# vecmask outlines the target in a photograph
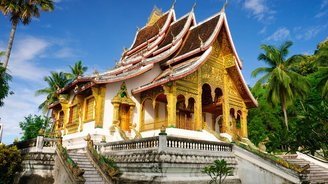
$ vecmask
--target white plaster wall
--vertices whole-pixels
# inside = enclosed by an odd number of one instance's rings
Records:
[[[104,114],[104,124],[103,128],[107,130],[108,130],[111,125],[112,125],[113,113],[113,105],[111,104],[111,100],[117,93],[120,89],[121,84],[124,82],[126,83],[127,91],[132,100],[136,103],[136,106],[134,110],[132,122],[137,124],[137,130],[139,127],[139,122],[140,106],[139,95],[133,96],[132,97],[131,90],[138,87],[151,82],[154,78],[154,77],[159,75],[161,71],[161,70],[158,64],[157,64],[149,71],[143,74],[127,80],[114,83],[107,84],[106,87],[106,92]]]
[[[205,113],[205,117],[207,124],[207,125],[211,130],[212,128],[212,121],[213,123],[212,114],[210,113]]]
[[[235,157],[237,158],[238,166],[238,175],[243,183],[258,184],[283,184],[292,183],[280,177],[250,162],[239,157]]]
[[[154,122],[154,109],[152,105],[152,101],[149,99],[147,99],[144,103],[145,112],[144,113],[144,120],[145,124],[149,124]]]
[[[237,146],[233,146],[233,153],[235,154],[238,164],[238,169],[237,173],[242,182],[242,183],[261,184],[274,184],[301,183],[296,173],[277,165],[254,154],[248,151]]]
[[[166,117],[166,103],[159,102],[159,121],[164,121]]]

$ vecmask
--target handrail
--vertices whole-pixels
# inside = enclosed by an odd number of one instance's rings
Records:
[[[94,145],[90,135],[88,135],[86,140],[87,142],[86,152],[89,159],[96,168],[100,173],[102,177],[106,182],[107,183],[115,183],[117,182],[119,177],[121,174],[120,170],[116,167],[111,167],[106,163],[101,163],[101,159],[104,161],[106,158],[105,159],[103,155],[100,155],[94,147],[95,146],[96,148],[96,145]]]
[[[74,183],[81,184],[85,183],[85,178],[83,177],[84,171],[85,170],[81,169],[76,165],[75,167],[71,165],[67,162],[67,157],[66,159],[64,154],[63,156],[62,150],[65,149],[59,145],[58,144],[56,151],[57,156],[62,165],[63,165],[66,172],[67,174],[68,172],[69,177]],[[68,154],[67,156],[69,157]],[[71,158],[70,160],[72,160]]]

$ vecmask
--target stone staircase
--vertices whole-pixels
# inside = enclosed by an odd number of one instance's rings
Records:
[[[84,177],[86,181],[85,184],[105,184],[101,176],[88,158],[86,154],[87,153],[69,153],[69,155],[77,164],[80,168],[85,170]]]
[[[306,180],[310,182],[312,184],[328,184],[328,169],[325,168],[308,161],[301,158],[297,158],[297,156],[288,156],[290,157],[285,158],[288,162],[302,166],[302,167],[308,164],[310,165],[310,168],[308,170],[309,172],[305,175],[307,175],[307,179]]]

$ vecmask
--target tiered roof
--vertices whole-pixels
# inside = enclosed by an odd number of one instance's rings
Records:
[[[212,51],[212,44],[216,39],[221,30],[226,30],[230,44],[234,53],[235,63],[233,67],[228,69],[228,71],[237,84],[239,92],[245,100],[247,107],[254,107],[258,104],[250,92],[244,80],[240,70],[242,66],[233,44],[226,18],[225,12],[221,11],[215,15],[200,23],[196,23],[193,10],[176,21],[174,7],[163,14],[157,13],[158,18],[150,24],[149,23],[138,31],[136,35],[133,43],[129,49],[124,51],[120,60],[114,69],[100,74],[79,78],[68,86],[60,90],[59,93],[64,92],[76,84],[82,82],[89,82],[88,87],[100,83],[111,83],[126,80],[144,73],[152,69],[155,64],[159,64],[163,71],[149,83],[132,90],[133,94],[139,93],[146,90],[186,76],[192,73],[204,64]]]

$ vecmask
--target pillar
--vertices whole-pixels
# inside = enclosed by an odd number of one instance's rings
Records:
[[[222,129],[224,133],[230,133],[230,122],[229,118],[230,114],[229,101],[229,95],[228,84],[228,80],[229,80],[227,71],[225,69],[224,73],[224,77],[223,94],[222,102],[223,116]]]
[[[170,83],[169,82],[169,87],[168,85],[164,86],[164,93],[167,97],[167,102],[168,102],[167,106],[168,116],[168,127],[176,127],[176,105],[177,101],[176,92],[176,86],[174,82]]]
[[[201,75],[201,71],[200,68],[197,72],[197,78],[198,82],[197,87],[197,96],[195,100],[194,109],[194,117],[195,123],[194,130],[202,130],[203,126],[202,128],[203,121],[202,116],[202,86]]]
[[[106,87],[104,86],[100,86],[96,88],[93,87],[92,89],[93,95],[95,98],[96,105],[95,108],[95,127],[103,127],[103,123],[104,109],[105,99],[106,91]]]
[[[247,138],[248,136],[247,120],[248,111],[245,106],[242,111],[241,120],[241,135],[243,138]]]

